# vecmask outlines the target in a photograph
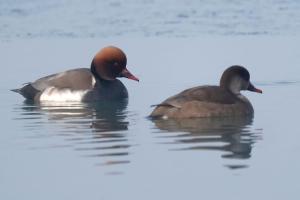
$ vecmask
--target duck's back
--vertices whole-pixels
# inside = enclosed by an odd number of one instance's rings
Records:
[[[244,96],[240,95],[239,97],[224,89],[218,86],[200,86],[185,90],[178,94],[167,99],[157,106],[151,114],[150,117],[176,118],[183,118],[206,117],[214,117],[233,116],[237,116],[248,115],[253,114],[253,109],[249,101]]]
[[[62,89],[64,88],[68,88],[72,90],[85,90],[92,89],[96,81],[93,75],[90,70],[91,69],[85,68],[76,68],[78,69],[74,69],[59,73],[50,75],[39,79],[32,83],[31,83],[34,88],[40,91],[50,87],[54,87]]]

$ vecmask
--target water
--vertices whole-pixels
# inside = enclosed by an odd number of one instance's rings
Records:
[[[300,4],[299,0],[252,0],[248,1],[226,0],[182,0],[175,3],[171,0],[133,0],[123,1],[119,0],[101,1],[89,0],[85,1],[75,0],[67,0],[61,1],[57,0],[47,1],[29,0],[31,1],[13,0],[8,1],[0,0],[0,38],[54,38],[58,37],[71,38],[75,38],[114,37],[118,36],[135,37],[139,36],[152,37],[196,37],[201,35],[297,35],[300,30],[300,18],[299,14]]]
[[[253,25],[217,26],[215,22],[222,19],[227,20],[229,25],[236,21],[245,22],[250,14],[242,13],[233,18],[219,18],[213,15],[204,18],[192,16],[189,10],[194,8],[197,1],[186,1],[170,4],[164,1],[160,9],[160,1],[130,2],[126,5],[119,1],[94,2],[109,13],[122,12],[122,19],[133,17],[141,23],[122,22],[110,23],[113,18],[109,17],[103,28],[89,29],[96,21],[91,20],[105,15],[101,12],[97,16],[91,1],[86,3],[65,1],[61,2],[10,1],[1,3],[1,20],[8,24],[7,29],[0,29],[0,63],[2,74],[0,81],[1,112],[0,157],[0,199],[7,199],[211,199],[298,199],[300,186],[298,153],[300,149],[298,127],[300,78],[299,73],[300,54],[297,21],[299,17],[296,1],[266,1],[259,3],[271,9],[253,8],[253,16],[261,15],[261,19],[254,19]],[[60,103],[34,104],[24,101],[21,95],[8,91],[27,82],[49,74],[73,68],[89,66],[92,58],[99,49],[109,44],[117,45],[125,51],[128,57],[128,69],[141,79],[140,83],[122,79],[129,92],[129,100],[121,102],[81,103],[64,104]],[[253,118],[202,119],[186,120],[152,121],[147,118],[153,108],[150,106],[189,87],[206,84],[217,84],[224,69],[232,64],[241,64],[249,68],[253,84],[264,91],[263,95],[244,91],[256,110]],[[202,27],[192,32],[193,23],[179,22],[180,32],[172,25],[158,26],[166,17],[155,19],[150,13],[163,13],[170,20],[177,20],[179,10],[186,10],[189,20],[202,20],[212,27],[212,35],[207,34],[208,28]],[[243,3],[232,1],[220,4],[215,1],[201,1],[203,10],[219,9],[221,13],[233,14],[233,8],[247,10],[257,2]],[[144,6],[153,8],[147,10],[148,18],[141,12],[128,12],[133,7],[137,10]],[[40,21],[42,16],[52,23],[33,26],[25,23]],[[270,18],[269,13],[275,12],[278,7],[285,7],[280,16]],[[27,16],[22,16],[10,11],[14,9],[26,10]],[[173,30],[165,34],[154,34],[163,28]],[[78,28],[78,24],[88,26],[88,30]],[[293,14],[293,20],[286,20],[287,14]],[[149,32],[148,36],[141,25],[142,21]],[[70,5],[69,11],[64,13],[65,5]],[[52,33],[52,27],[57,27],[60,31]],[[17,21],[24,21],[22,26],[17,26]],[[269,18],[273,20],[268,24],[263,21]],[[86,6],[92,10],[88,16]],[[73,34],[60,34],[62,30]],[[27,35],[27,30],[31,30],[31,35]],[[164,13],[164,9],[173,11]],[[258,33],[243,34],[254,31]],[[94,36],[88,35],[94,31]]]

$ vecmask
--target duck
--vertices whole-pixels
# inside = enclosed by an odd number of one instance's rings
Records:
[[[238,65],[234,65],[226,69],[223,73],[220,80],[219,86],[209,86],[207,85],[190,88],[168,98],[159,104],[155,105],[155,108],[150,115],[150,118],[155,119],[170,119],[193,118],[228,117],[232,117],[253,116],[254,112],[253,106],[245,96],[241,94],[241,90],[246,90],[259,93],[262,93],[262,90],[255,87],[250,81],[250,74],[245,67]]]
[[[74,102],[87,102],[105,100],[115,100],[128,98],[128,92],[123,83],[116,78],[123,77],[136,81],[140,80],[135,76],[126,68],[127,62],[127,58],[124,52],[120,48],[113,46],[108,46],[103,48],[96,54],[92,60],[90,68],[78,68],[65,71],[40,78],[35,81],[24,84],[21,88],[11,90],[20,94],[27,100],[38,102],[66,102],[70,101]]]

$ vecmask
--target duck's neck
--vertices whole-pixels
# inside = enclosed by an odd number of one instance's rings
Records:
[[[91,73],[93,74],[97,81],[98,82],[102,84],[109,84],[113,82],[115,80],[107,80],[100,77],[96,71],[95,64],[94,66],[94,61],[92,61],[91,66]]]
[[[244,87],[245,89],[245,82],[242,78],[238,76],[235,76],[229,79],[226,79],[226,82],[224,78],[223,82],[221,78],[220,85],[223,88],[225,88],[235,95],[237,96],[241,95],[240,92]]]
[[[91,71],[95,78],[98,80],[103,79],[97,74],[96,69],[94,63],[94,59],[91,64],[91,68],[90,66],[91,70]]]
[[[241,100],[241,102],[244,102],[246,104],[250,104],[251,106],[251,104],[247,97],[243,95],[241,93],[235,96],[237,97],[237,98]]]

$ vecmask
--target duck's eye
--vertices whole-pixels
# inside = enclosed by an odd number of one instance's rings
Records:
[[[117,77],[120,77],[122,72],[122,68],[123,69],[119,62],[114,62],[112,63],[113,67],[112,66],[111,70],[115,75],[117,75]]]

